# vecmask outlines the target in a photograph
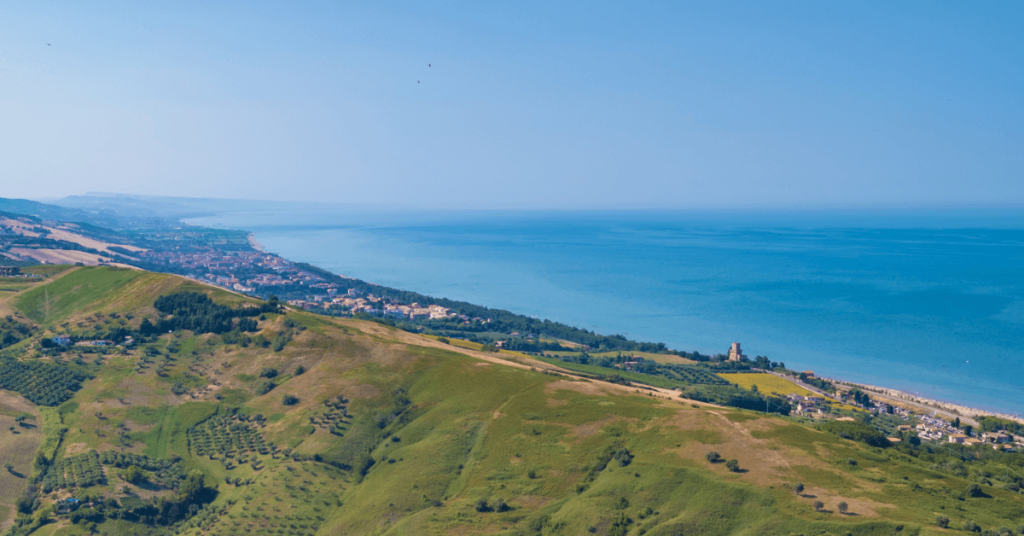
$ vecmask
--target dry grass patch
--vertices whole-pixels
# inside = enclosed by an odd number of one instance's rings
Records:
[[[0,467],[0,505],[7,507],[8,518],[0,520],[0,527],[6,529],[13,521],[15,512],[14,503],[28,486],[28,477],[31,476],[33,462],[36,450],[42,442],[41,420],[37,417],[34,421],[28,421],[36,427],[30,428],[19,427],[13,416],[3,414],[0,418],[0,464],[12,463],[13,468],[9,471]],[[13,433],[8,429],[13,426],[18,433]]]
[[[566,390],[593,396],[606,396],[610,394],[603,383],[583,381],[559,380],[550,383],[545,386],[545,392],[550,394],[562,390]]]

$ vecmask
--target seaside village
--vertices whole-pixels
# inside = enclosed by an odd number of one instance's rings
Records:
[[[361,313],[377,316],[403,317],[410,319],[443,319],[457,316],[464,321],[478,320],[484,322],[488,320],[453,314],[448,308],[435,305],[422,307],[418,303],[406,304],[389,303],[382,298],[371,295],[362,296],[354,289],[339,290],[338,284],[325,281],[322,277],[310,272],[279,256],[259,251],[241,251],[227,252],[211,248],[196,248],[188,252],[149,251],[144,254],[149,261],[177,266],[196,279],[238,292],[249,294],[261,290],[272,293],[278,290],[289,290],[287,303],[295,307],[326,312],[333,310],[340,312]],[[303,298],[292,298],[296,288],[305,289]]]
[[[865,395],[859,403],[852,394],[859,386],[832,381],[837,393],[833,397],[807,382],[815,379],[814,371],[801,371],[796,377],[790,378],[801,387],[816,394],[810,395],[789,394],[785,396],[793,406],[794,414],[817,419],[856,420],[850,416],[835,416],[828,407],[836,403],[846,404],[881,413],[889,413],[907,423],[896,426],[897,436],[886,438],[893,443],[903,442],[905,436],[915,435],[922,441],[944,442],[969,446],[988,445],[994,449],[1007,451],[1024,450],[1024,436],[1015,436],[1004,431],[975,433],[970,427],[962,429],[947,420],[937,416],[938,411],[927,411],[923,407],[912,410],[900,406],[898,401],[892,404],[874,400]],[[740,343],[733,343],[728,354],[728,361],[747,361],[747,356],[742,354]]]

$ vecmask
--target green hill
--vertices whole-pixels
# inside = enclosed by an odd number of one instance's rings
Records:
[[[992,531],[1024,523],[1024,497],[1015,488],[1024,464],[1020,455],[978,450],[974,460],[936,448],[876,448],[778,416],[699,404],[664,390],[595,381],[520,354],[480,352],[367,321],[328,318],[297,311],[263,312],[248,331],[242,320],[256,301],[174,276],[111,268],[75,268],[0,295],[0,308],[28,334],[0,351],[0,360],[29,375],[0,394],[0,421],[25,414],[23,433],[0,435],[0,458],[13,467],[0,476],[0,514],[11,534],[321,534],[566,534],[634,535],[821,534],[845,535],[946,534],[972,522]],[[157,298],[184,292],[199,292],[236,312],[237,329],[215,333],[145,331],[169,317],[154,307]],[[53,345],[56,335],[87,341],[131,333],[135,344],[128,346]],[[15,393],[32,393],[49,406],[35,406]],[[175,317],[215,310],[177,308]],[[950,530],[936,526],[938,516],[948,517]],[[713,450],[723,461],[707,461]],[[739,462],[734,472],[723,460]]]

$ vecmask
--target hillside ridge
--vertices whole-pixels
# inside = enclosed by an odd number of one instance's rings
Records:
[[[738,534],[947,534],[938,524],[1015,529],[1024,512],[1020,490],[1021,454],[976,450],[953,453],[924,446],[875,447],[822,430],[804,418],[737,409],[681,398],[675,389],[599,380],[577,370],[514,352],[485,350],[479,344],[412,333],[366,319],[325,317],[250,298],[176,276],[113,267],[39,268],[42,279],[10,282],[0,296],[0,306],[15,340],[0,349],[0,363],[36,368],[24,382],[0,390],[0,419],[15,428],[0,436],[0,456],[12,467],[0,477],[0,511],[9,534],[490,534],[715,535]],[[46,392],[37,406],[11,389],[33,397]],[[60,393],[44,387],[65,376]]]

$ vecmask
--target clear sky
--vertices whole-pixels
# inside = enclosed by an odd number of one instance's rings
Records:
[[[1018,2],[451,2],[30,2],[0,2],[0,197],[48,198],[93,191],[184,196],[327,201],[461,208],[648,207],[662,208],[1024,203],[1024,3]]]

